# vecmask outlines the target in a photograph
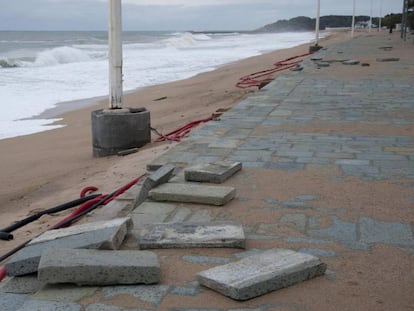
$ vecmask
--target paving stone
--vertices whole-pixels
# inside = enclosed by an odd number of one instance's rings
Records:
[[[102,288],[102,294],[104,299],[111,299],[117,296],[122,295],[130,295],[146,303],[157,305],[161,303],[163,299],[168,293],[170,286],[164,285],[131,285],[127,286],[108,286]]]
[[[357,241],[356,228],[356,224],[354,223],[342,221],[339,217],[335,216],[331,216],[332,224],[325,228],[316,229],[308,230],[308,234],[312,237],[331,239],[335,241]]]
[[[197,274],[197,279],[201,285],[208,287],[224,295],[236,300],[247,300],[267,293],[276,290],[290,286],[295,284],[324,274],[326,270],[326,264],[322,263],[317,257],[307,254],[300,253],[289,250],[273,249],[275,250],[269,250],[257,255],[253,255],[240,260],[240,261],[217,267],[201,272]]]
[[[25,301],[29,299],[31,297],[28,295],[9,293],[4,293],[0,292],[0,310],[3,311],[15,311],[19,309],[24,305]]]
[[[31,297],[37,300],[54,301],[64,303],[73,303],[92,296],[95,295],[98,290],[98,287],[84,286],[79,286],[71,284],[58,284],[54,285],[47,285]]]
[[[145,184],[146,183],[149,187],[151,189],[161,184],[168,182],[168,181],[171,177],[176,167],[174,165],[170,164],[166,164],[149,175],[146,179],[144,183]]]
[[[298,250],[299,252],[308,254],[319,257],[334,257],[336,256],[336,252],[331,250],[320,249],[312,248],[302,248]]]
[[[104,229],[113,228],[117,228],[121,227],[127,229],[132,225],[130,217],[124,217],[111,220],[100,221],[81,224],[72,226],[67,228],[47,231],[31,241],[29,245],[46,242],[71,236]]]
[[[303,214],[284,214],[280,219],[280,223],[285,224],[291,224],[295,227],[300,231],[305,231],[307,220],[307,215]]]
[[[85,309],[85,311],[146,311],[145,309],[133,308],[128,308],[115,306],[102,304],[89,304]]]
[[[205,204],[221,206],[226,204],[234,198],[236,190],[231,187],[225,187],[211,186],[188,184],[180,184],[168,183],[170,184],[165,184],[151,190],[149,194],[151,199],[158,201],[166,201],[181,202]]]
[[[132,223],[130,218],[121,218],[110,221],[104,221],[84,224],[63,229],[45,232],[48,234],[42,235],[31,244],[28,245],[17,253],[6,265],[7,272],[9,276],[18,276],[33,273],[37,271],[39,262],[43,251],[52,248],[72,248],[77,249],[81,248],[96,249],[118,249],[128,233],[128,228]]]
[[[153,252],[137,251],[110,251],[88,250],[64,249],[51,249],[43,253],[39,264],[38,275],[38,279],[42,282],[54,284],[59,283],[74,283],[80,285],[97,285],[101,286],[106,285],[129,284],[151,284],[158,283],[160,279],[160,265],[157,257]]]
[[[360,64],[360,61],[356,60],[345,60],[347,61],[343,61],[342,64],[347,65],[356,65]]]
[[[134,230],[140,230],[145,224],[160,223],[166,221],[170,214],[172,214],[176,208],[176,205],[174,204],[155,202],[144,202],[131,213],[131,217],[133,224]]]
[[[216,222],[194,223],[187,222],[181,223],[169,223],[148,225],[143,228],[140,235],[140,240],[139,244],[141,249],[168,248],[180,248],[203,247],[224,247],[245,248],[245,236],[241,223],[228,221]]]
[[[202,164],[191,167],[184,170],[185,178],[186,181],[206,182],[215,183],[222,183],[229,178],[242,169],[242,163],[238,162],[216,162],[212,163]]]
[[[83,307],[79,304],[73,303],[65,303],[53,301],[45,301],[32,299],[25,302],[22,307],[17,310],[18,311],[81,311]]]
[[[13,277],[7,280],[2,282],[4,284],[0,288],[0,292],[8,293],[21,294],[33,294],[40,290],[45,284],[37,279],[37,275],[33,275],[18,277]]]
[[[198,210],[194,212],[185,220],[188,222],[207,222],[212,220],[213,218],[210,211],[206,210]]]
[[[375,220],[371,218],[365,217],[361,217],[359,222],[360,234],[361,236],[360,241],[364,243],[379,243],[401,245],[414,245],[414,241],[412,228],[409,224],[399,223],[394,223]]]

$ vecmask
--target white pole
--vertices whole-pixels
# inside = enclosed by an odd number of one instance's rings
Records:
[[[121,13],[122,9],[121,0],[109,0],[109,34],[108,32],[109,46],[109,109],[118,109],[122,108],[122,17]]]
[[[373,9],[373,0],[371,0],[370,5],[370,16],[369,27],[369,31],[370,33],[372,29],[372,25]]]
[[[378,31],[381,31],[382,27],[382,14],[383,0],[380,0],[380,12]]]
[[[317,8],[316,25],[316,30],[315,28],[316,35],[315,42],[315,46],[318,46],[319,42],[320,23],[320,0],[317,0]]]
[[[356,4],[356,0],[353,0],[353,9],[352,24],[352,30],[351,34],[353,38],[354,37],[355,27],[355,18]]]

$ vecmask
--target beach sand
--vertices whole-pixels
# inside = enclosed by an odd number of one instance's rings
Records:
[[[176,144],[170,142],[152,143],[140,149],[138,153],[123,157],[114,156],[105,158],[92,158],[92,151],[90,116],[91,111],[107,107],[107,99],[88,102],[88,107],[64,113],[60,116],[65,127],[32,135],[0,140],[0,161],[1,165],[0,194],[0,228],[4,228],[12,223],[33,213],[78,198],[80,192],[84,187],[92,185],[98,187],[100,193],[109,193],[146,172],[146,165]],[[307,53],[310,43],[300,46],[246,59],[223,66],[213,71],[200,74],[189,79],[150,87],[124,94],[124,107],[146,107],[151,113],[151,125],[164,134],[191,121],[208,117],[218,109],[231,107],[258,89],[239,89],[234,86],[242,76],[272,67],[275,62],[297,55]],[[43,217],[34,223],[16,231],[14,241],[0,242],[0,253],[4,253],[13,247],[43,231],[62,218],[62,214]],[[336,32],[321,41],[321,45],[325,46],[351,37],[348,32]],[[165,96],[163,100],[154,101]]]

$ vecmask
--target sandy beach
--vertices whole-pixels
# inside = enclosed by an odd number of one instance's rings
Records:
[[[78,198],[80,192],[84,187],[92,185],[98,187],[100,193],[109,193],[144,173],[147,164],[167,150],[175,144],[170,142],[158,143],[153,142],[144,147],[137,153],[123,157],[92,158],[90,111],[106,107],[107,99],[95,101],[91,101],[86,107],[61,114],[63,128],[15,138],[0,140],[0,160],[2,177],[0,181],[0,227],[4,227],[35,212]],[[151,113],[151,126],[163,133],[181,126],[191,121],[208,117],[218,109],[229,108],[258,89],[240,89],[234,86],[242,76],[272,67],[275,62],[297,55],[307,53],[310,43],[293,48],[275,51],[271,53],[242,60],[196,76],[188,79],[150,87],[125,94],[124,99],[124,107],[146,107]],[[45,230],[63,216],[55,215],[45,217],[15,232],[14,241],[0,243],[1,253]],[[324,46],[350,37],[349,33],[337,32],[320,42]]]

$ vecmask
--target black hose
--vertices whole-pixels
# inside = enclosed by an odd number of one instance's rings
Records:
[[[38,219],[44,215],[49,214],[57,213],[84,203],[97,197],[102,194],[95,194],[87,196],[57,206],[40,212],[36,214],[30,216],[17,222],[14,224],[7,227],[3,229],[0,229],[0,233],[6,234],[12,232],[17,229],[22,227]],[[10,236],[0,234],[0,240],[7,240]]]
[[[7,232],[4,232],[0,231],[0,240],[4,240],[8,241],[13,239],[14,238],[13,235]]]

